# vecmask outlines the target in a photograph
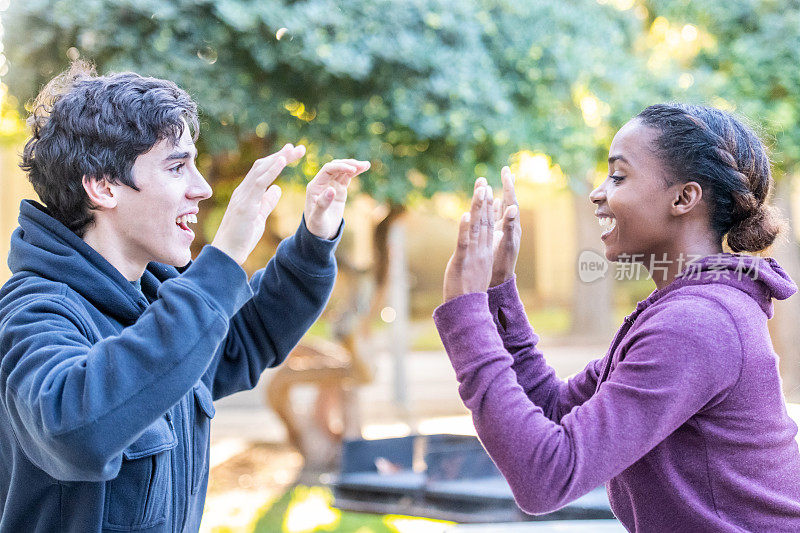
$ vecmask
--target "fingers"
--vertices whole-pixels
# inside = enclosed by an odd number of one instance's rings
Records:
[[[505,206],[515,205],[519,204],[516,197],[514,185],[515,177],[508,166],[504,166],[501,171],[501,180],[503,187],[503,202]]]
[[[470,213],[464,213],[460,219],[457,246],[455,257],[460,260],[463,256],[463,254],[467,249],[470,243]]]
[[[336,192],[335,187],[329,186],[320,194],[318,196],[314,202],[310,216],[315,217],[319,212],[323,212],[328,209],[336,196]]]
[[[469,216],[470,220],[469,229],[470,243],[480,247],[491,245],[493,239],[494,223],[494,212],[492,192],[491,186],[486,185],[482,186],[478,185],[474,191]]]
[[[346,173],[350,174],[354,174],[358,171],[357,166],[346,163],[342,161],[332,161],[325,164],[320,171],[320,174],[326,174],[332,177],[338,174]]]
[[[357,168],[357,175],[367,170],[371,167],[371,163],[368,161],[363,161],[352,159],[341,159],[333,161],[337,162],[341,162],[353,166]]]
[[[291,144],[287,144],[282,150],[286,149],[287,153],[282,154],[286,157],[288,164],[294,163],[304,156],[306,152],[306,148],[302,145],[292,146]]]
[[[278,156],[272,161],[271,165],[259,174],[257,174],[253,184],[257,191],[263,191],[274,181],[285,167],[287,163],[286,157]]]
[[[263,159],[275,158],[282,155],[287,161],[287,165],[295,162],[305,155],[306,150],[305,146],[301,145],[294,146],[294,144],[288,143],[277,152]]]
[[[469,232],[472,241],[476,241],[480,238],[483,214],[482,212],[484,205],[486,194],[486,187],[482,186],[477,186],[474,191],[469,216],[470,214],[470,228]]]
[[[287,159],[281,155],[277,155],[274,157],[266,158],[256,161],[251,169],[236,189],[246,198],[250,198],[255,199],[260,197],[278,176],[285,167],[287,163]]]
[[[253,171],[258,172],[262,172],[271,166],[275,159],[282,156],[286,161],[288,165],[295,162],[305,155],[306,150],[305,146],[301,145],[295,146],[290,143],[286,143],[281,149],[274,153],[255,161],[253,165]]]
[[[494,218],[493,218],[495,222],[496,223],[500,221],[503,215],[503,203],[502,203],[498,201],[494,201],[493,204]]]
[[[272,185],[263,193],[261,198],[260,213],[265,219],[269,216],[276,206],[281,196],[282,192],[278,185]]]
[[[487,185],[485,188],[484,201],[481,210],[481,226],[479,236],[478,245],[482,247],[491,246],[493,239],[494,224],[493,205],[493,192],[491,187]]]
[[[371,164],[367,161],[360,161],[353,159],[339,159],[326,163],[312,181],[324,180],[323,181],[333,180],[337,181],[343,185],[347,186],[352,178],[364,172],[370,168]]]
[[[506,207],[503,217],[503,228],[504,232],[513,232],[515,228],[516,222],[517,217],[519,210],[517,205],[510,205]]]

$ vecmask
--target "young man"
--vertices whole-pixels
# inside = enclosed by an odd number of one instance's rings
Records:
[[[186,93],[170,82],[129,73],[97,77],[84,66],[75,65],[44,88],[32,113],[33,135],[24,149],[23,166],[45,206],[24,200],[8,259],[13,275],[0,292],[0,531],[197,531],[200,523],[208,477],[209,423],[214,414],[213,400],[255,386],[263,369],[279,364],[323,310],[336,276],[334,252],[340,233],[349,180],[369,167],[367,161],[339,160],[328,163],[308,185],[303,219],[295,235],[282,242],[271,262],[248,281],[241,266],[263,234],[266,219],[279,199],[280,189],[272,183],[286,165],[301,158],[306,149],[290,145],[256,162],[233,194],[213,242],[190,263],[190,246],[199,202],[211,196],[211,189],[195,167],[196,106]]]

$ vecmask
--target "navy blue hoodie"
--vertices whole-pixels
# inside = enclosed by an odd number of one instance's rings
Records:
[[[337,272],[333,253],[339,238],[329,241],[312,236],[302,222],[296,234],[282,242],[272,260],[248,282],[245,272],[228,255],[208,245],[182,273],[170,266],[151,262],[142,276],[140,292],[105,259],[33,201],[22,202],[18,229],[13,233],[8,263],[13,275],[0,292],[0,532],[196,531],[200,523],[208,476],[209,423],[214,414],[213,400],[255,386],[263,369],[279,364],[319,315],[330,294]]]

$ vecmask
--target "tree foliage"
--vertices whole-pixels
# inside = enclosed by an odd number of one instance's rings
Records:
[[[211,153],[234,152],[244,144],[264,137],[268,145],[303,140],[313,147],[303,170],[310,175],[326,158],[348,154],[372,160],[373,168],[362,181],[363,190],[377,199],[403,203],[411,193],[429,196],[439,190],[467,189],[477,174],[496,173],[510,153],[525,148],[547,153],[570,174],[582,173],[602,159],[612,132],[654,94],[643,89],[644,72],[637,44],[643,22],[630,10],[621,11],[592,0],[520,2],[508,0],[280,0],[268,1],[246,0],[112,0],[57,1],[31,0],[15,3],[4,17],[6,53],[10,61],[9,86],[22,101],[32,98],[37,88],[66,66],[69,54],[93,59],[101,72],[129,70],[174,80],[197,98],[204,116],[201,141]]]
[[[653,16],[661,16],[677,24],[692,24],[712,36],[709,45],[702,48],[690,66],[699,76],[700,86],[707,99],[719,105],[726,105],[748,118],[771,139],[774,160],[779,173],[797,173],[800,168],[800,82],[800,5],[798,1],[752,0],[732,2],[716,2],[712,0],[702,0],[680,3],[659,0],[649,3]]]

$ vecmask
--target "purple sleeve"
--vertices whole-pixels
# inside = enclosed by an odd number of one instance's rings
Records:
[[[526,512],[540,514],[558,509],[617,475],[642,457],[715,397],[723,397],[738,378],[741,366],[742,351],[734,323],[726,311],[709,301],[694,299],[661,305],[631,330],[626,355],[595,394],[556,423],[547,418],[540,407],[531,402],[518,382],[512,367],[514,361],[503,345],[490,313],[487,293],[473,293],[457,297],[436,309],[434,319],[459,381],[459,394],[472,415],[476,430],[484,446],[510,485],[518,505]]]
[[[590,362],[585,369],[565,382],[556,376],[554,369],[548,365],[543,354],[537,347],[539,340],[528,321],[523,304],[518,293],[514,278],[488,290],[488,300],[489,310],[504,347],[513,358],[512,369],[516,374],[518,382],[531,402],[539,406],[550,420],[558,421],[575,406],[583,404],[595,391],[599,374],[602,370],[602,364],[605,359],[598,359]]]

